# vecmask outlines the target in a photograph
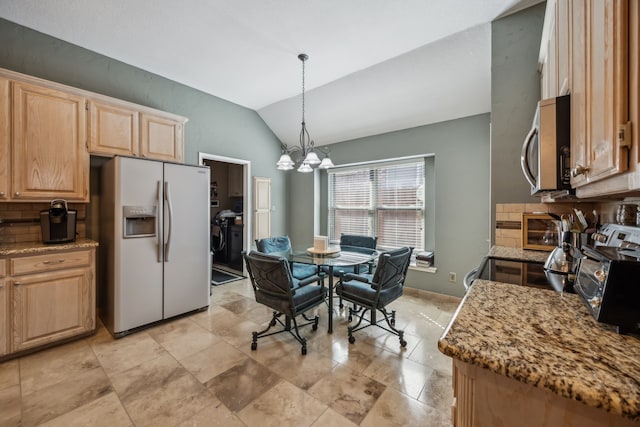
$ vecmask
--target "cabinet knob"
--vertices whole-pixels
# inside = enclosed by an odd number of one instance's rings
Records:
[[[589,171],[589,168],[584,166],[580,164],[576,164],[576,166],[575,167],[571,169],[571,176],[575,178],[576,177],[580,175],[584,175],[585,173]]]
[[[4,197],[5,196],[5,192],[4,191],[0,191],[0,197]]]
[[[20,196],[20,192],[15,192],[14,195],[15,197],[19,197]]]
[[[18,281],[16,282],[14,282],[15,287],[16,286],[18,286],[22,285],[22,283]]]

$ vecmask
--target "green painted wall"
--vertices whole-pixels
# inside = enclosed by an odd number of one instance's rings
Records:
[[[489,215],[491,210],[489,204],[489,114],[475,116],[353,140],[331,145],[331,158],[336,165],[422,154],[433,154],[433,166],[427,177],[431,182],[436,205],[427,207],[427,228],[435,229],[434,236],[429,235],[427,240],[434,243],[437,274],[411,271],[407,279],[407,286],[452,295],[463,295],[462,281],[464,274],[477,265],[489,249]],[[290,233],[293,242],[312,243],[313,227],[313,176],[297,173],[290,189],[291,210]],[[326,235],[326,173],[320,173],[321,187],[321,231]],[[458,278],[456,284],[448,282],[448,272],[455,272]]]
[[[68,85],[181,115],[190,118],[185,128],[185,163],[197,163],[199,152],[250,160],[253,175],[271,178],[272,190],[272,204],[275,208],[272,217],[272,230],[275,235],[286,231],[286,177],[273,167],[280,154],[280,142],[255,111],[221,99],[140,69],[32,30],[0,18],[0,67]],[[167,60],[172,60],[168,53]]]
[[[493,22],[492,27],[492,70],[491,115],[492,132],[491,139],[491,181],[492,207],[497,203],[527,203],[539,202],[539,198],[535,198],[530,195],[530,186],[525,179],[520,169],[520,156],[523,141],[531,126],[537,102],[540,97],[540,75],[537,69],[537,62],[540,46],[545,7],[545,2]]]

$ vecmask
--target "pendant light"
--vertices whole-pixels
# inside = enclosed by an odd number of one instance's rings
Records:
[[[300,161],[297,171],[305,173],[312,172],[314,167],[318,167],[323,169],[327,169],[334,166],[331,160],[328,156],[328,151],[324,152],[325,156],[321,161],[314,149],[314,141],[312,140],[306,127],[305,114],[305,62],[308,60],[309,56],[303,53],[298,55],[298,59],[302,62],[302,116],[301,129],[299,137],[299,146],[289,147],[283,143],[281,147],[281,156],[279,160],[276,164],[278,170],[290,170],[294,169],[296,164]],[[294,161],[290,155],[297,151],[298,162]]]

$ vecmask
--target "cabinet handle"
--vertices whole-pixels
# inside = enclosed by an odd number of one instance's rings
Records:
[[[56,264],[60,264],[64,262],[66,260],[62,259],[57,259],[59,260],[52,260],[44,261],[43,264],[48,265]]]
[[[578,164],[572,169],[571,170],[571,176],[575,178],[576,176],[587,174],[585,173],[589,171],[589,168],[584,166],[580,164]]]
[[[14,282],[15,287],[16,286],[18,286],[22,285],[22,283],[18,281],[19,282]]]

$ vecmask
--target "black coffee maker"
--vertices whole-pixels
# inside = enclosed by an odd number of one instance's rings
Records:
[[[40,219],[42,235],[42,239],[44,243],[66,243],[75,241],[76,235],[77,210],[68,209],[66,200],[51,200],[49,209],[40,211]]]

